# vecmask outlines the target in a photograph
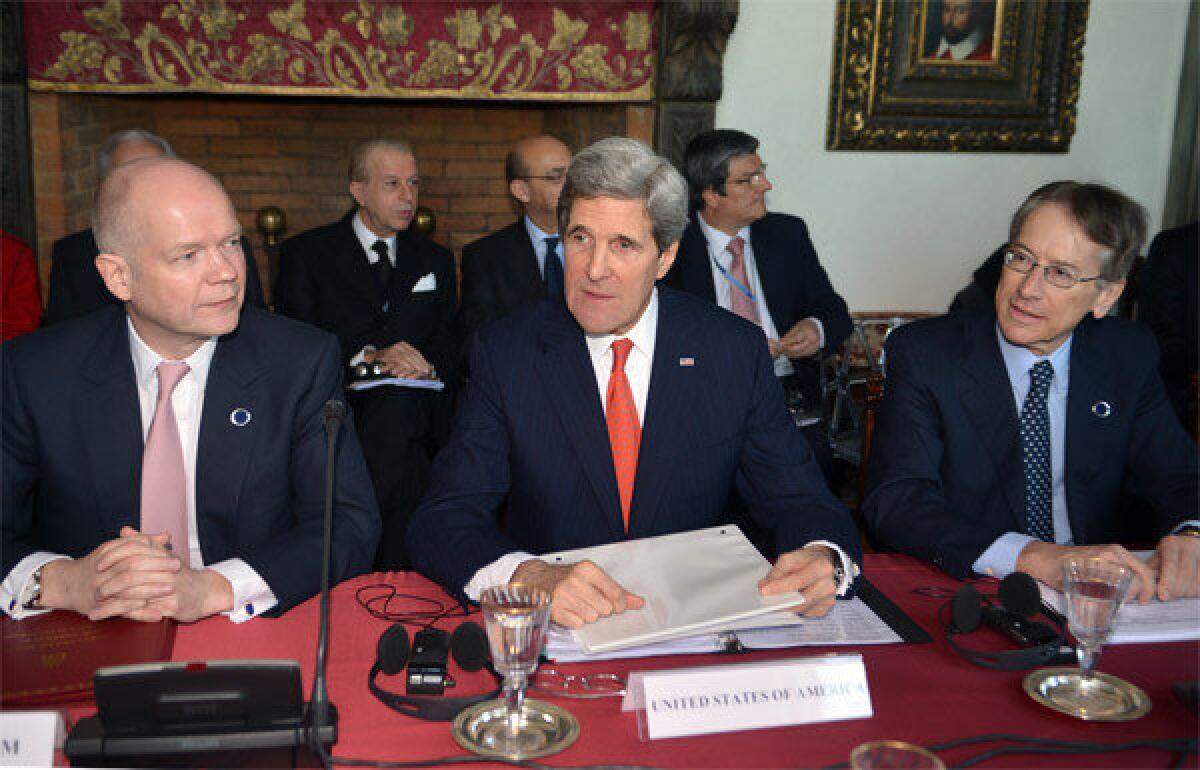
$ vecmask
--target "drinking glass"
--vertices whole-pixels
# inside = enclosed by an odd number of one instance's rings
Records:
[[[945,764],[935,755],[920,746],[897,740],[881,740],[861,744],[855,747],[850,756],[850,765],[853,770],[945,770]]]
[[[536,668],[550,614],[551,598],[546,592],[528,585],[515,583],[484,589],[480,601],[495,671],[503,680],[503,699],[482,702],[459,713],[452,726],[452,735],[463,747],[481,755],[521,760],[552,754],[570,745],[579,735],[578,722],[565,710],[555,705],[524,698],[528,679]]]

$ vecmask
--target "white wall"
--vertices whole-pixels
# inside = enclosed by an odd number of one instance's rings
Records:
[[[769,209],[801,215],[808,223],[816,248],[833,282],[853,310],[943,310],[982,259],[1006,239],[1008,218],[1024,197],[1042,182],[1063,178],[1109,182],[1148,208],[1152,232],[1158,229],[1162,215],[1187,12],[1187,0],[1091,0],[1076,131],[1068,154],[831,152],[824,149],[835,19],[835,0],[742,0],[739,19],[726,53],[724,95],[717,108],[717,126],[739,128],[759,137],[775,190],[767,195]]]

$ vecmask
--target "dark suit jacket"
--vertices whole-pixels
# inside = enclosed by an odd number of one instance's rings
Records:
[[[470,344],[476,332],[482,327],[544,297],[546,293],[544,280],[539,269],[535,251],[523,219],[465,246],[462,252],[462,289],[459,323],[463,355],[469,354]]]
[[[307,231],[285,241],[281,246],[280,269],[275,290],[276,311],[335,333],[341,344],[343,361],[348,361],[368,343],[380,349],[403,339],[420,351],[444,380],[452,383],[456,357],[454,318],[457,295],[454,264],[450,252],[434,242],[407,232],[398,233],[397,263],[386,292],[378,285],[366,255],[352,227],[353,210],[339,221]],[[428,273],[434,273],[437,285],[433,291],[412,292],[413,286]]]
[[[896,330],[887,341],[887,379],[870,457],[864,517],[878,547],[914,554],[961,578],[969,574],[973,563],[1000,534],[1025,531],[1022,460],[1017,410],[997,340],[994,317],[961,313],[913,323]],[[1156,345],[1146,329],[1121,319],[1085,320],[1074,330],[1066,411],[1065,480],[1068,515],[1076,545],[1130,541],[1130,532],[1152,522],[1155,535],[1163,535],[1182,520],[1197,518],[1197,452],[1171,411],[1156,369]],[[1130,475],[1153,509],[1154,522],[1133,521],[1120,506],[1121,488]],[[1092,411],[1098,402],[1108,402],[1112,414],[1104,419]]]
[[[842,344],[852,331],[853,326],[846,303],[834,289],[818,259],[802,219],[787,214],[770,213],[750,226],[750,238],[759,277],[766,303],[779,334],[784,335],[799,321],[809,317],[821,319],[825,334],[825,350],[834,350]],[[715,302],[716,296],[707,242],[694,212],[683,235],[675,263],[663,280],[667,285]]]
[[[1138,320],[1148,325],[1156,335],[1161,351],[1160,371],[1172,401],[1180,415],[1184,414],[1190,394],[1190,378],[1197,370],[1199,347],[1197,336],[1200,319],[1198,312],[1198,264],[1200,260],[1200,221],[1162,232],[1152,240],[1147,258],[1137,275],[1138,301]]]
[[[459,591],[479,568],[515,550],[541,553],[625,539],[611,451],[596,378],[581,330],[563,304],[546,300],[482,330],[471,360],[471,378],[450,442],[436,458],[432,486],[414,515],[407,542],[416,568],[454,591]],[[774,535],[779,551],[792,550],[818,538],[836,542],[857,562],[860,552],[856,530],[845,508],[830,495],[805,440],[789,418],[758,327],[688,295],[660,287],[658,328],[631,510],[629,539],[703,528],[727,521],[725,506],[736,486],[755,520]],[[497,512],[507,494],[507,517],[504,533],[497,526]]]
[[[205,563],[240,557],[270,585],[282,611],[318,592],[321,555],[326,445],[321,412],[326,399],[340,397],[340,364],[334,339],[318,331],[247,306],[238,328],[218,341],[208,377],[199,436],[196,472],[197,526]],[[125,313],[114,307],[17,339],[0,347],[0,367],[3,371],[2,458],[2,569],[5,576],[25,556],[40,549],[80,558],[105,541],[116,538],[122,525],[139,527],[142,427]],[[337,453],[337,480],[332,579],[337,582],[370,567],[381,526],[355,433],[348,421],[343,427]],[[253,419],[243,427],[233,426],[229,415],[237,406],[250,410]]]
[[[83,315],[110,304],[120,306],[120,301],[109,292],[95,266],[95,258],[99,252],[92,230],[88,228],[61,238],[53,244],[51,273],[47,305],[42,321],[42,327]],[[261,308],[265,306],[259,275],[250,241],[243,236],[242,245],[246,261],[245,303]]]

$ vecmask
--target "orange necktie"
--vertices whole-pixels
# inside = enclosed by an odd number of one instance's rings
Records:
[[[629,382],[624,370],[633,342],[623,338],[612,342],[613,362],[606,396],[606,419],[613,458],[625,531],[628,532],[631,502],[637,466],[641,429]]]

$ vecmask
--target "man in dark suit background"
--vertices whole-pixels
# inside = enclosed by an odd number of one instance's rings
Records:
[[[91,227],[57,239],[52,248],[52,261],[47,304],[41,326],[48,326],[67,319],[81,316],[108,305],[121,306],[121,301],[108,290],[95,264],[99,250]],[[134,128],[118,132],[110,136],[101,148],[97,160],[98,179],[101,183],[116,168],[131,161],[146,157],[175,157],[174,151],[165,139],[143,129]],[[265,307],[261,286],[250,242],[243,235],[242,247],[246,262],[245,302],[258,307]]]
[[[438,380],[452,388],[456,378],[457,349],[454,320],[457,293],[453,260],[447,249],[408,230],[417,205],[419,179],[416,159],[407,143],[379,138],[356,147],[349,162],[349,190],[358,206],[338,221],[300,234],[282,243],[275,295],[276,311],[333,332],[339,338],[344,363],[378,362],[389,375],[411,379]],[[430,460],[448,425],[452,394],[430,390],[387,386],[348,393],[383,517],[384,530],[375,566],[381,569],[399,569],[406,564],[404,537],[411,512],[426,487]]]
[[[1151,328],[1157,338],[1161,353],[1160,372],[1175,410],[1186,425],[1188,406],[1192,391],[1191,381],[1197,372],[1200,349],[1197,338],[1200,316],[1198,312],[1198,263],[1200,259],[1200,222],[1193,223],[1159,233],[1151,243],[1146,260],[1139,271],[1137,284],[1138,292],[1137,319]],[[1195,433],[1197,425],[1190,425],[1190,430]]]
[[[899,328],[887,340],[887,381],[871,454],[864,517],[878,546],[927,559],[956,577],[1022,571],[1051,586],[1060,587],[1062,560],[1075,555],[1093,555],[1130,566],[1138,577],[1139,598],[1193,596],[1200,592],[1200,535],[1197,527],[1197,452],[1172,413],[1157,371],[1157,355],[1151,335],[1141,326],[1106,315],[1124,289],[1126,276],[1145,235],[1145,216],[1140,205],[1102,185],[1056,181],[1035,191],[1014,214],[993,316],[966,313],[921,321]],[[1122,484],[1131,477],[1151,507],[1152,521],[1137,520],[1120,506]],[[1146,538],[1157,537],[1157,552],[1147,566],[1118,544]]]
[[[484,587],[512,579],[542,587],[553,596],[552,618],[573,628],[642,603],[592,563],[553,566],[533,554],[702,528],[727,521],[725,506],[736,486],[755,522],[773,533],[781,555],[759,586],[765,594],[801,590],[805,614],[824,614],[855,578],[860,550],[850,515],[828,492],[805,441],[789,418],[759,328],[694,297],[655,284],[671,267],[686,220],[686,183],[670,163],[635,140],[615,138],[599,141],[572,159],[559,203],[559,223],[565,246],[565,303],[546,300],[481,330],[472,354],[471,377],[451,440],[437,458],[430,490],[414,515],[408,539],[416,568],[451,589],[475,598]],[[496,519],[506,505],[503,530]]]
[[[523,216],[513,224],[465,246],[462,253],[462,291],[459,322],[464,358],[479,328],[545,296],[562,297],[562,251],[557,224],[557,203],[571,155],[567,146],[554,137],[542,135],[523,139],[514,145],[506,157],[505,174],[510,193],[521,205]],[[548,252],[555,259],[547,260]]]
[[[2,465],[0,469],[3,508],[0,600],[6,613],[18,617],[49,609],[70,609],[96,619],[114,616],[188,621],[223,612],[236,621],[293,606],[318,591],[322,544],[326,442],[322,426],[323,404],[340,395],[340,364],[335,341],[319,331],[242,304],[246,267],[239,243],[240,227],[231,203],[217,181],[201,169],[174,159],[137,160],[116,169],[99,190],[94,225],[102,252],[97,261],[106,285],[123,304],[19,338],[0,347],[3,363]],[[378,539],[378,516],[355,433],[348,426],[338,444],[332,579],[339,580],[368,569]]]
[[[664,280],[667,285],[702,297],[760,325],[778,377],[791,392],[798,393],[806,407],[815,408],[820,398],[818,353],[838,349],[854,328],[845,301],[834,289],[818,259],[802,218],[766,211],[765,194],[772,189],[758,151],[759,140],[740,131],[720,129],[702,133],[691,140],[685,152],[685,168],[693,212],[681,242],[678,259]],[[831,457],[822,425],[807,426],[804,431],[827,474]]]

